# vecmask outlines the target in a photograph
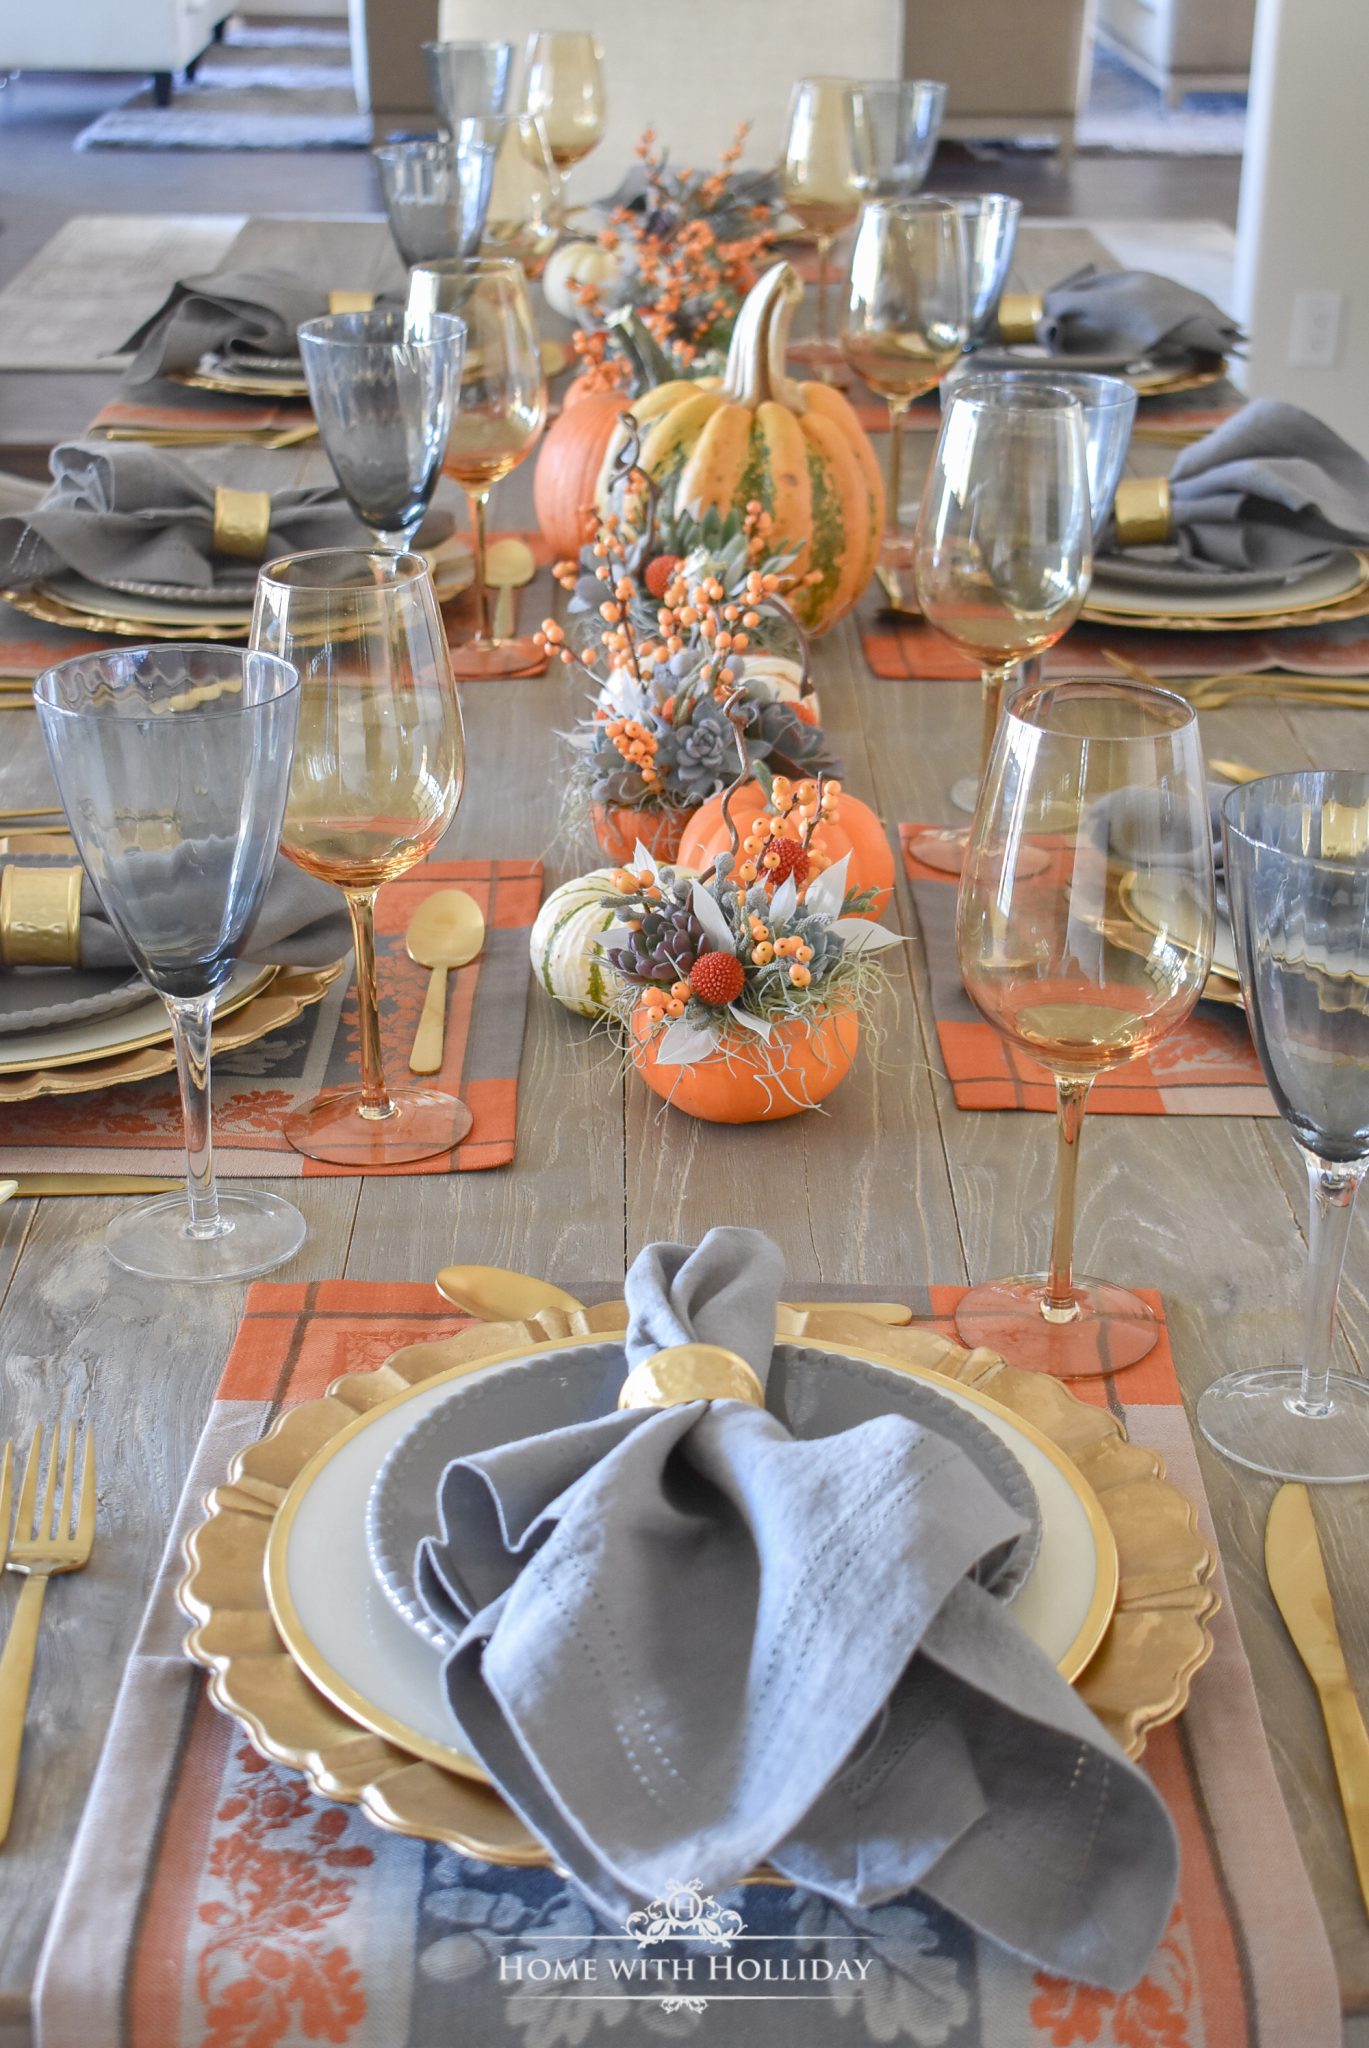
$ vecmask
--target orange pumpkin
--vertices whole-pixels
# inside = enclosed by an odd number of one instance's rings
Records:
[[[626,391],[582,391],[573,405],[569,400],[542,440],[534,477],[534,504],[537,522],[557,558],[576,558],[585,542],[588,515],[592,512],[600,473],[620,416],[632,402]]]
[[[768,1043],[738,1029],[724,1037],[717,1053],[688,1066],[666,1064],[659,1059],[660,1032],[653,1037],[646,1006],[639,1006],[631,1016],[631,1058],[649,1088],[674,1107],[708,1122],[735,1124],[779,1120],[820,1104],[848,1074],[858,1048],[859,1022],[853,1011],[829,1011],[815,1019],[794,1018],[776,1026]]]
[[[668,810],[650,810],[594,804],[591,808],[591,823],[597,843],[608,858],[619,865],[631,863],[638,841],[660,862],[674,864],[678,856],[682,834],[691,814]]]
[[[814,841],[833,863],[848,853],[847,887],[852,890],[874,889],[877,893],[867,915],[880,917],[891,898],[894,880],[894,861],[881,821],[868,806],[845,790],[840,795],[837,818],[819,824]],[[691,815],[678,848],[679,863],[701,873],[710,873],[715,856],[731,848],[723,795],[707,802]],[[766,806],[766,795],[757,782],[749,782],[731,797],[729,808],[740,838],[745,838]]]

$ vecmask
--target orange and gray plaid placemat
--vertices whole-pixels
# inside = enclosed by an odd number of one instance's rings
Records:
[[[1326,626],[1259,632],[1176,632],[1115,628],[1081,623],[1042,658],[1047,677],[1116,679],[1122,671],[1106,657],[1111,650],[1163,680],[1220,674],[1246,674],[1280,670],[1329,676],[1361,676],[1369,670],[1369,620],[1346,620]],[[979,668],[922,619],[881,610],[867,621],[862,632],[863,651],[874,675],[882,680],[979,681]]]
[[[901,847],[924,948],[938,1045],[958,1108],[976,1110],[1033,1110],[1055,1113],[1056,1089],[1051,1073],[1017,1049],[979,1014],[964,989],[954,947],[957,878],[919,862],[911,844],[928,826],[906,822],[899,827]],[[1097,1076],[1089,1095],[1089,1114],[1230,1115],[1276,1116],[1278,1112],[1266,1088],[1242,1009],[1201,1001],[1188,1020],[1146,1055]]]
[[[380,890],[376,919],[382,1038],[388,1075],[396,1086],[410,1079],[407,1061],[426,992],[428,973],[408,959],[403,938],[416,906],[437,888],[460,887],[474,896],[486,920],[486,941],[479,960],[449,976],[444,1062],[430,1084],[460,1095],[473,1114],[472,1130],[455,1152],[381,1172],[448,1173],[504,1166],[514,1157],[518,1083],[529,983],[528,937],[541,899],[542,869],[539,861],[429,862]],[[280,1126],[301,1099],[321,1089],[356,1081],[359,1055],[356,1003],[349,964],[320,1000],[278,1031],[215,1061],[213,1073],[214,1136],[218,1169],[224,1175],[327,1177],[354,1171],[305,1159],[288,1144]],[[85,1171],[175,1176],[185,1169],[179,1094],[175,1074],[70,1097],[44,1097],[4,1106],[0,1172]]]
[[[265,1760],[209,1699],[205,1677],[180,1652],[186,1625],[175,1604],[184,1539],[235,1453],[261,1435],[282,1407],[320,1396],[337,1375],[380,1365],[395,1349],[461,1328],[428,1284],[255,1285],[201,1438],[153,1599],[126,1673],[41,1961],[36,2007],[42,2048],[281,2048],[324,2040],[344,2048],[439,2048],[500,2042],[538,2048],[687,2041],[701,2048],[866,2048],[873,2042],[988,2048],[1339,2048],[1340,2002],[1329,1945],[1275,1778],[1250,1672],[1223,1583],[1212,1654],[1181,1721],[1152,1734],[1144,1760],[1176,1823],[1183,1857],[1179,1904],[1144,1980],[1115,1996],[1035,1971],[916,1896],[856,1912],[780,1886],[748,1886],[726,1896],[746,1925],[731,1947],[732,1981],[716,1985],[703,1942],[641,1950],[622,1928],[607,1928],[555,1872],[495,1867],[373,1828],[355,1809],[314,1796],[301,1775]],[[1167,1339],[1110,1384],[1083,1383],[1083,1398],[1113,1406],[1134,1439],[1158,1452],[1213,1534]],[[948,1334],[960,1288],[915,1288],[906,1296],[918,1317]]]

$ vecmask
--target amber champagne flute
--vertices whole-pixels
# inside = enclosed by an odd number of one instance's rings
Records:
[[[486,570],[486,517],[491,488],[526,459],[546,425],[547,393],[533,311],[523,271],[515,260],[482,257],[421,264],[410,273],[409,315],[422,320],[435,313],[457,313],[466,324],[467,338],[458,402],[442,467],[464,490],[469,508],[479,611],[476,636],[452,648],[452,667],[458,676],[501,676],[527,670],[541,658],[532,636],[497,640],[492,637]]]
[[[889,509],[891,530],[885,540],[884,559],[900,567],[910,560],[912,541],[900,523],[902,420],[911,402],[938,385],[962,354],[969,332],[970,294],[967,252],[961,210],[949,202],[930,197],[875,202],[864,207],[854,249],[842,344],[847,361],[861,379],[887,401],[890,416]]]
[[[588,155],[603,139],[606,117],[602,46],[592,33],[577,31],[543,31],[530,36],[526,47],[523,113],[541,117],[556,168],[564,172]]]
[[[781,194],[786,208],[812,233],[818,256],[816,331],[814,344],[793,351],[813,357],[820,375],[833,369],[837,355],[831,334],[831,251],[837,237],[857,219],[868,171],[862,140],[865,129],[858,87],[848,80],[825,77],[799,80],[793,87],[780,168]]]
[[[1215,913],[1211,833],[1203,758],[1195,712],[1176,695],[1117,682],[1065,682],[1022,690],[1003,714],[984,779],[958,895],[957,951],[965,988],[977,1008],[1017,1054],[1043,1064],[1054,1078],[1058,1105],[1058,1175],[1049,1270],[974,1287],[962,1299],[955,1321],[964,1341],[997,1349],[1011,1364],[1070,1378],[1111,1373],[1146,1356],[1159,1334],[1150,1307],[1123,1287],[1073,1273],[1073,1244],[1079,1143],[1088,1093],[1097,1074],[1144,1056],[1189,1016],[1202,991],[1211,963]],[[1127,914],[1132,899],[1145,902],[1145,925]]]
[[[344,891],[355,942],[361,1084],[328,1087],[298,1107],[284,1127],[292,1146],[309,1157],[356,1168],[412,1162],[451,1149],[470,1130],[471,1114],[459,1098],[433,1088],[388,1089],[382,1068],[374,916],[379,887],[425,860],[456,813],[464,772],[464,735],[441,616],[428,567],[420,556],[341,549],[301,554],[271,562],[258,578],[251,645],[292,662],[302,675],[297,739],[281,848],[295,865]]]
[[[946,407],[914,534],[913,567],[918,600],[929,624],[981,667],[981,775],[988,758],[1005,692],[1016,667],[1056,643],[1075,621],[1084,601],[1093,566],[1085,418],[1077,398],[1051,387],[955,396]],[[917,859],[946,872],[960,873],[970,835],[964,828],[924,833],[912,842]]]

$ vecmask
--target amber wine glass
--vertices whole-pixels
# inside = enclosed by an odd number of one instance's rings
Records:
[[[531,34],[526,47],[523,113],[541,117],[556,167],[564,172],[588,155],[604,137],[606,114],[602,46],[593,34],[580,31],[547,31]]]
[[[485,125],[497,144],[485,231],[485,254],[515,261],[529,278],[538,278],[558,238],[563,220],[561,180],[540,116],[525,114]]]
[[[510,258],[479,258],[451,260],[418,266],[411,272],[408,304],[411,317],[424,319],[435,313],[457,314],[466,323],[467,337],[459,397],[442,468],[461,486],[467,498],[475,559],[478,623],[475,637],[452,648],[452,663],[457,676],[501,676],[526,671],[541,659],[533,638],[492,638],[486,568],[486,515],[491,488],[527,458],[545,426],[548,397],[527,281],[519,264]]]
[[[831,335],[831,250],[838,236],[856,221],[868,172],[862,140],[864,128],[858,87],[848,80],[823,77],[798,80],[792,91],[780,168],[781,195],[785,206],[812,235],[818,256],[816,338],[805,352],[802,343],[793,353],[812,355],[820,372],[832,367],[836,354]]]
[[[912,401],[937,386],[957,361],[968,339],[970,311],[969,271],[962,216],[957,205],[930,197],[875,202],[864,207],[854,249],[842,344],[847,361],[860,379],[886,400],[890,415],[889,530],[884,558],[900,566],[911,558],[911,538],[900,525],[902,419]]]
[[[458,1098],[433,1088],[388,1089],[383,1070],[378,1007],[374,912],[379,887],[422,862],[441,839],[457,808],[464,774],[464,735],[440,611],[428,568],[420,556],[339,549],[300,554],[269,563],[258,578],[251,645],[294,663],[302,676],[296,746],[281,847],[302,870],[343,890],[355,939],[361,1085],[331,1086],[296,1108],[284,1127],[290,1143],[308,1157],[356,1168],[412,1162],[452,1149],[470,1130],[471,1114]]]
[[[957,949],[964,985],[973,1003],[1018,1056],[1044,1065],[1054,1077],[1058,1108],[1058,1173],[1049,1271],[976,1286],[963,1297],[955,1320],[963,1341],[997,1349],[1011,1364],[1068,1378],[1115,1372],[1147,1355],[1159,1334],[1150,1308],[1126,1288],[1073,1273],[1075,1198],[1081,1128],[1090,1087],[1099,1073],[1144,1056],[1189,1016],[1203,989],[1211,962],[1215,916],[1211,826],[1196,713],[1177,695],[1122,683],[1077,681],[1037,686],[1020,692],[1003,714],[983,783],[958,894]],[[1144,902],[1144,923],[1128,908]]]
[[[918,600],[927,622],[981,667],[981,775],[988,758],[1005,693],[1016,668],[1056,643],[1076,620],[1093,570],[1086,421],[1077,397],[1048,387],[981,391],[952,398],[946,407],[914,534],[913,568]],[[959,874],[968,842],[967,829],[926,832],[912,842],[914,854],[925,864]]]

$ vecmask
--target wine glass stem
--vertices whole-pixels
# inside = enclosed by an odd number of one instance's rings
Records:
[[[1006,689],[1013,674],[1013,665],[1009,664],[995,668],[985,668],[981,673],[981,724],[980,769],[981,781],[987,766],[997,731]]]
[[[374,930],[375,891],[344,891],[354,937],[361,1068],[361,1094],[360,1115],[367,1120],[382,1121],[396,1112],[385,1085],[381,1049]]]
[[[888,523],[894,536],[901,535],[901,486],[902,418],[908,402],[888,399],[890,423],[889,496]]]
[[[488,492],[466,491],[474,561],[474,575],[478,608],[477,640],[481,642],[489,641],[490,635],[490,622],[488,592],[486,581],[486,511]]]
[[[1085,1110],[1092,1079],[1057,1076],[1057,1168],[1055,1204],[1049,1273],[1041,1312],[1048,1322],[1061,1323],[1075,1321],[1080,1312],[1073,1290],[1072,1276],[1078,1159]]]
[[[834,238],[830,235],[819,234],[816,239],[817,245],[817,296],[816,323],[817,339],[822,344],[827,344],[830,337],[830,265],[829,260]]]
[[[187,1165],[188,1236],[202,1241],[221,1237],[232,1227],[221,1217],[213,1159],[211,1103],[211,1035],[215,998],[212,994],[188,999],[167,998],[181,1094]]]
[[[1332,1412],[1329,1390],[1338,1291],[1356,1194],[1366,1165],[1332,1163],[1310,1152],[1306,1155],[1310,1201],[1302,1379],[1300,1394],[1288,1404],[1299,1414],[1314,1419]]]

